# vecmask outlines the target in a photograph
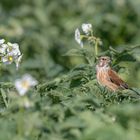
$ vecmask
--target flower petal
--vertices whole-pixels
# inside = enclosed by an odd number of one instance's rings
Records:
[[[29,87],[27,87],[23,86],[23,80],[21,79],[17,79],[15,82],[15,86],[20,96],[21,94],[21,96],[26,95],[24,94],[28,91]]]
[[[78,28],[75,30],[75,40],[76,40],[78,44],[80,44],[81,47],[83,47],[83,41],[82,43],[80,32]]]
[[[92,29],[92,24],[87,23],[83,23],[82,25],[82,29],[84,33],[88,35],[89,33]]]
[[[4,39],[0,39],[0,45],[4,43],[6,41]]]
[[[18,71],[19,65],[19,64],[21,61],[23,55],[18,56],[15,60],[16,68]]]

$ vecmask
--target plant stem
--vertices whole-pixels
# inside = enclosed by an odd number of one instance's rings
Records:
[[[95,46],[95,57],[97,57],[98,53],[98,41],[96,39]]]

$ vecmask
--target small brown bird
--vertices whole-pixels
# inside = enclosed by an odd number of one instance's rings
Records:
[[[110,66],[110,61],[111,63],[110,57],[106,56],[103,56],[99,58],[99,62],[96,66],[96,76],[99,84],[106,87],[110,90],[113,91],[117,91],[119,89],[128,89],[128,85],[119,77],[117,73],[113,70],[112,69]]]

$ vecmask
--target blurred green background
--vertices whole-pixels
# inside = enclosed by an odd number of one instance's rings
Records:
[[[23,59],[19,71],[17,72],[14,65],[2,66],[0,77],[1,75],[0,81],[12,81],[19,76],[25,73],[29,73],[36,77],[40,82],[50,79],[67,72],[73,67],[78,64],[85,63],[81,58],[64,56],[67,51],[73,48],[78,48],[79,46],[74,39],[74,32],[77,27],[81,26],[82,23],[91,23],[93,26],[94,32],[97,36],[101,38],[103,42],[103,46],[100,51],[105,51],[111,46],[116,49],[120,50],[124,47],[130,47],[134,45],[140,44],[140,1],[138,0],[13,0],[0,0],[0,38],[5,38],[7,41],[19,43],[21,50],[23,53]],[[122,76],[130,85],[135,87],[139,87],[140,79],[140,49],[138,48],[133,51],[133,57],[137,60],[134,62],[123,62],[119,64],[123,66],[127,68],[127,69],[119,71]]]

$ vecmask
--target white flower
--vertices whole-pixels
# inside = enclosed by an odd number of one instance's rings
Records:
[[[21,61],[23,55],[17,56],[13,56],[8,54],[4,56],[1,56],[1,60],[4,64],[8,65],[13,63],[11,62],[15,62],[17,70],[18,70],[19,66],[19,64]]]
[[[0,45],[4,43],[6,41],[4,39],[0,39]]]
[[[19,46],[17,43],[9,43],[11,42],[5,43],[5,40],[4,39],[0,39],[0,61],[4,63],[5,64],[12,64],[10,63],[14,62],[16,63],[16,67],[18,70],[19,64],[20,62],[23,55],[22,55],[20,51]]]
[[[82,24],[82,29],[84,33],[88,35],[89,33],[92,29],[92,25],[88,23],[87,24],[85,23]]]
[[[24,76],[20,79],[17,79],[15,82],[15,86],[20,96],[21,95],[22,96],[26,94],[26,93],[30,88],[30,87],[34,86],[38,84],[38,81],[34,79],[31,75],[27,74],[23,75]]]
[[[83,49],[83,41],[82,43],[80,32],[78,28],[75,30],[75,40],[76,40],[79,45],[80,43],[80,45]]]
[[[1,61],[5,64],[11,64],[14,60],[13,56],[7,55],[1,57]]]
[[[13,43],[13,44],[9,42],[6,44],[9,46],[7,50],[7,51],[10,55],[17,56],[21,55],[21,53],[19,49],[19,45],[17,43]]]
[[[13,44],[9,42],[7,44],[3,44],[0,46],[0,50],[1,60],[4,64],[12,64],[10,63],[14,62],[16,63],[16,67],[18,70],[19,64],[23,55],[21,53],[19,49],[19,45],[17,43],[13,43]]]
[[[0,53],[1,55],[5,55],[7,50],[8,46],[7,44],[1,44],[0,47]]]

